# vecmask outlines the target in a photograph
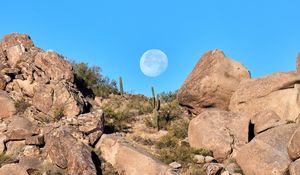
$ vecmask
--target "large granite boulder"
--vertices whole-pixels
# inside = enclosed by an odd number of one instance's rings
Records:
[[[46,142],[45,148],[47,153],[51,159],[54,164],[63,169],[67,168],[68,174],[76,174],[95,175],[97,172],[94,164],[92,159],[91,150],[86,145],[79,141],[74,137],[64,128],[58,128],[49,131],[51,132],[45,134],[45,144]]]
[[[231,98],[230,105],[230,110],[241,114],[246,117],[251,118],[260,112],[270,110],[268,111],[273,111],[283,120],[288,120],[295,121],[298,116],[300,112],[300,99],[299,88],[300,76],[292,71],[287,73],[277,73],[267,76],[253,79],[243,80],[240,84],[238,88],[234,93]]]
[[[257,135],[252,141],[244,146],[238,150],[236,158],[237,162],[242,169],[245,175],[271,175],[269,174],[278,175],[286,175],[288,172],[289,166],[292,161],[289,157],[287,147],[290,139],[297,127],[297,124],[289,124],[285,125],[282,125],[268,130],[262,133]]]
[[[182,86],[179,90],[178,95],[178,100],[180,104],[184,106],[189,108],[192,112],[198,114],[202,112],[204,108],[209,108],[213,107],[223,109],[227,111],[231,96],[238,86],[241,80],[250,78],[250,75],[247,69],[241,64],[225,56],[221,50],[213,50],[205,53],[196,65]]]
[[[248,130],[249,120],[238,115],[234,113],[222,110],[214,109],[210,110],[206,110],[192,120],[189,125],[188,134],[188,139],[191,147],[198,148],[203,148],[207,149],[212,150],[215,158],[218,159],[225,159],[234,151],[238,149],[242,146],[248,142]]]
[[[173,174],[169,166],[166,165],[157,160],[142,150],[134,147],[127,142],[123,140],[119,137],[112,135],[103,135],[100,140],[97,144],[95,148],[101,150],[101,155],[107,162],[111,163],[114,168],[121,174],[128,175],[141,175],[139,174],[148,175],[171,175]]]

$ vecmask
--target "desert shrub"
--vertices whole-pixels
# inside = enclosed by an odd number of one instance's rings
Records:
[[[206,173],[203,168],[201,168],[197,165],[191,164],[185,172],[183,172],[183,175],[206,175]]]
[[[163,102],[167,102],[165,103],[171,102],[175,100],[176,100],[177,96],[177,92],[178,92],[177,90],[173,92],[169,91],[171,92],[163,92],[159,94],[158,94],[160,98],[162,101]]]
[[[192,163],[194,155],[198,154],[206,156],[208,155],[212,155],[212,152],[208,150],[204,149],[197,149],[191,148],[187,142],[183,140],[187,137],[188,123],[190,122],[184,119],[178,119],[176,120],[171,122],[171,123],[167,129],[169,130],[168,134],[160,138],[155,144],[159,151],[158,152],[158,157],[162,162],[169,163],[176,161],[180,163],[185,167],[188,163]]]
[[[182,116],[182,111],[176,99],[174,101],[167,103],[163,103],[159,111],[159,123],[160,129],[170,130],[169,129],[169,128],[172,122],[177,120],[181,118]],[[144,124],[148,127],[152,128],[156,128],[156,121],[154,121],[153,116],[149,116],[149,117],[144,118]]]
[[[62,107],[54,107],[53,111],[53,115],[56,121],[61,119],[64,115],[64,108]]]
[[[24,113],[26,109],[31,105],[25,101],[26,100],[22,98],[22,99],[16,101],[15,104],[16,112],[19,113]]]
[[[1,167],[6,164],[12,163],[13,161],[11,156],[7,155],[6,156],[3,152],[1,155],[0,153],[0,167]]]
[[[111,80],[107,77],[101,75],[101,68],[97,66],[93,66],[89,67],[90,66],[86,63],[78,63],[72,62],[74,75],[75,75],[75,81],[78,87],[82,93],[86,96],[94,96],[94,95],[106,98],[111,94],[116,94],[118,93],[117,89],[116,82],[115,80]]]
[[[132,118],[129,116],[127,112],[122,113],[113,111],[111,108],[107,107],[103,108],[104,113],[104,117],[105,121],[104,122],[106,132],[110,133],[115,132],[127,132],[130,127],[130,123],[132,122]]]
[[[139,136],[135,136],[134,135],[133,140],[144,145],[151,145],[149,146],[154,145],[154,141],[148,138],[143,138]]]

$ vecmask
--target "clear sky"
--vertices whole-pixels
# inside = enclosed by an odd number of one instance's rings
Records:
[[[0,17],[1,15],[0,36],[13,32],[19,32],[29,34],[37,46],[47,50],[54,50],[70,59],[86,62],[92,65],[97,65],[101,67],[104,75],[117,80],[120,74],[123,78],[123,83],[126,91],[151,95],[151,85],[155,86],[156,91],[172,91],[178,89],[203,53],[208,50],[218,48],[224,51],[226,55],[240,62],[250,70],[253,77],[263,76],[274,72],[294,70],[297,55],[300,50],[300,0],[294,0],[215,0],[115,0],[53,0],[49,1],[43,0],[9,0],[1,2]],[[169,61],[168,69],[161,75],[155,78],[146,77],[139,68],[139,59],[147,49],[160,49],[167,54]]]

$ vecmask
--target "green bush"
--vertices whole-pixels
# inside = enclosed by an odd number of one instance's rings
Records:
[[[73,71],[75,76],[75,80],[78,87],[85,96],[95,95],[98,96],[103,97],[105,98],[109,96],[109,94],[116,94],[118,93],[117,89],[116,82],[115,80],[111,80],[107,77],[104,77],[101,73],[101,68],[97,66],[93,66],[91,67],[86,63],[78,63],[72,62],[73,67]]]

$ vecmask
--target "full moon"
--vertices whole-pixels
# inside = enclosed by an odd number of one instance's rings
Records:
[[[166,54],[160,50],[158,49],[153,49],[146,51],[142,56],[140,60],[140,68],[141,70],[146,76],[153,77],[159,76],[161,74],[165,71],[168,65],[168,59]]]

